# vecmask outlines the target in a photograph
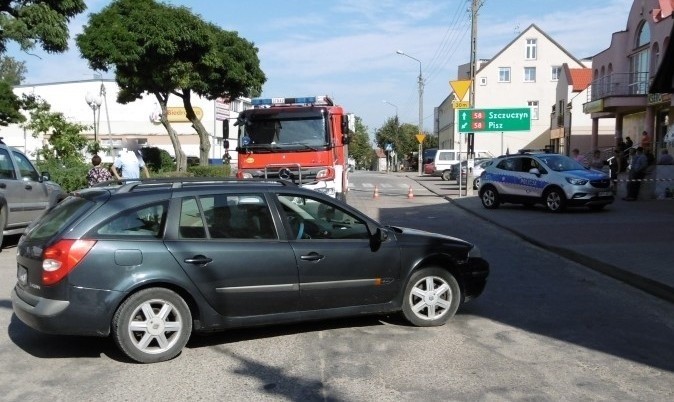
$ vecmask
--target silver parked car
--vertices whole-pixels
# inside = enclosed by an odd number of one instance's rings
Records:
[[[5,235],[21,234],[29,224],[64,197],[63,191],[59,185],[51,181],[48,172],[40,173],[25,155],[20,151],[3,143],[0,137],[0,246]]]
[[[486,167],[480,177],[479,192],[483,206],[488,209],[497,208],[501,202],[520,203],[526,205],[542,204],[550,211],[555,212],[563,210],[567,206],[585,206],[598,211],[614,201],[614,195],[610,188],[611,182],[609,176],[602,172],[588,169],[570,157],[558,154],[521,152],[520,154],[503,156],[494,159],[493,163]]]

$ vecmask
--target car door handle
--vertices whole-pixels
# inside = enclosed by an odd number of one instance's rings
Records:
[[[188,258],[183,261],[186,263],[197,265],[206,265],[211,262],[213,261],[213,259],[202,255],[198,255],[191,258]]]
[[[32,189],[32,185],[28,184],[26,184],[25,187],[25,189],[30,190]]]
[[[300,256],[300,259],[306,261],[318,261],[324,258],[324,256],[319,254],[315,252],[312,252],[307,255],[304,255]]]

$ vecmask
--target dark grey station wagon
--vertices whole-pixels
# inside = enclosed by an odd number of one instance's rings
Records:
[[[109,187],[93,187],[69,196],[28,229],[19,241],[17,253],[17,283],[11,295],[15,316],[31,327],[44,333],[100,336],[111,336],[119,347],[131,360],[146,363],[168,360],[179,354],[193,331],[206,332],[231,328],[365,314],[377,314],[401,311],[409,322],[417,326],[440,326],[453,316],[462,303],[481,294],[490,268],[474,245],[460,239],[409,229],[382,225],[340,201],[286,182],[203,180],[149,180]]]

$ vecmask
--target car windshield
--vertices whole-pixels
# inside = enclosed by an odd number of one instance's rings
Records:
[[[548,167],[552,170],[560,172],[564,171],[579,170],[585,170],[585,167],[578,162],[571,158],[564,155],[551,154],[549,155],[538,156],[539,159]]]
[[[318,112],[308,113],[279,113],[250,116],[241,126],[239,146],[246,148],[259,148],[272,150],[279,149],[312,149],[328,145],[328,137],[326,129],[326,123],[322,113]]]

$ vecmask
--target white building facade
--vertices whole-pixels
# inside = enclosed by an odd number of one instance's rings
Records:
[[[557,84],[562,73],[562,66],[566,64],[573,68],[584,68],[584,64],[573,56],[533,23],[492,58],[478,66],[475,76],[474,89],[474,109],[531,108],[531,127],[529,131],[483,132],[475,132],[474,149],[490,151],[494,156],[527,148],[540,149],[550,146],[550,112],[556,101]],[[469,64],[459,66],[458,79],[467,79],[469,75]],[[459,136],[455,129],[456,137],[461,142],[460,147],[465,148],[465,134]]]
[[[90,126],[82,134],[90,140],[96,139],[106,151],[103,159],[109,163],[121,148],[136,147],[157,147],[165,150],[175,157],[175,151],[166,130],[159,120],[161,111],[155,96],[146,94],[143,98],[127,104],[117,103],[119,88],[114,80],[100,79],[32,85],[22,85],[14,87],[14,93],[18,96],[30,94],[40,97],[51,105],[51,111],[62,113],[68,121]],[[208,159],[213,163],[220,163],[225,156],[222,137],[224,119],[229,118],[229,154],[232,158],[231,163],[236,165],[236,128],[233,124],[239,112],[250,107],[250,99],[238,99],[231,103],[217,102],[193,95],[191,102],[197,116],[211,135],[211,148]],[[182,99],[176,96],[170,96],[168,103],[169,121],[177,133],[183,150],[187,156],[199,157],[199,137],[190,122],[186,119]],[[31,158],[35,160],[36,152],[47,140],[42,134],[36,137],[20,125],[14,124],[0,129],[0,134],[6,144],[22,150]],[[87,101],[94,100],[93,107]]]

